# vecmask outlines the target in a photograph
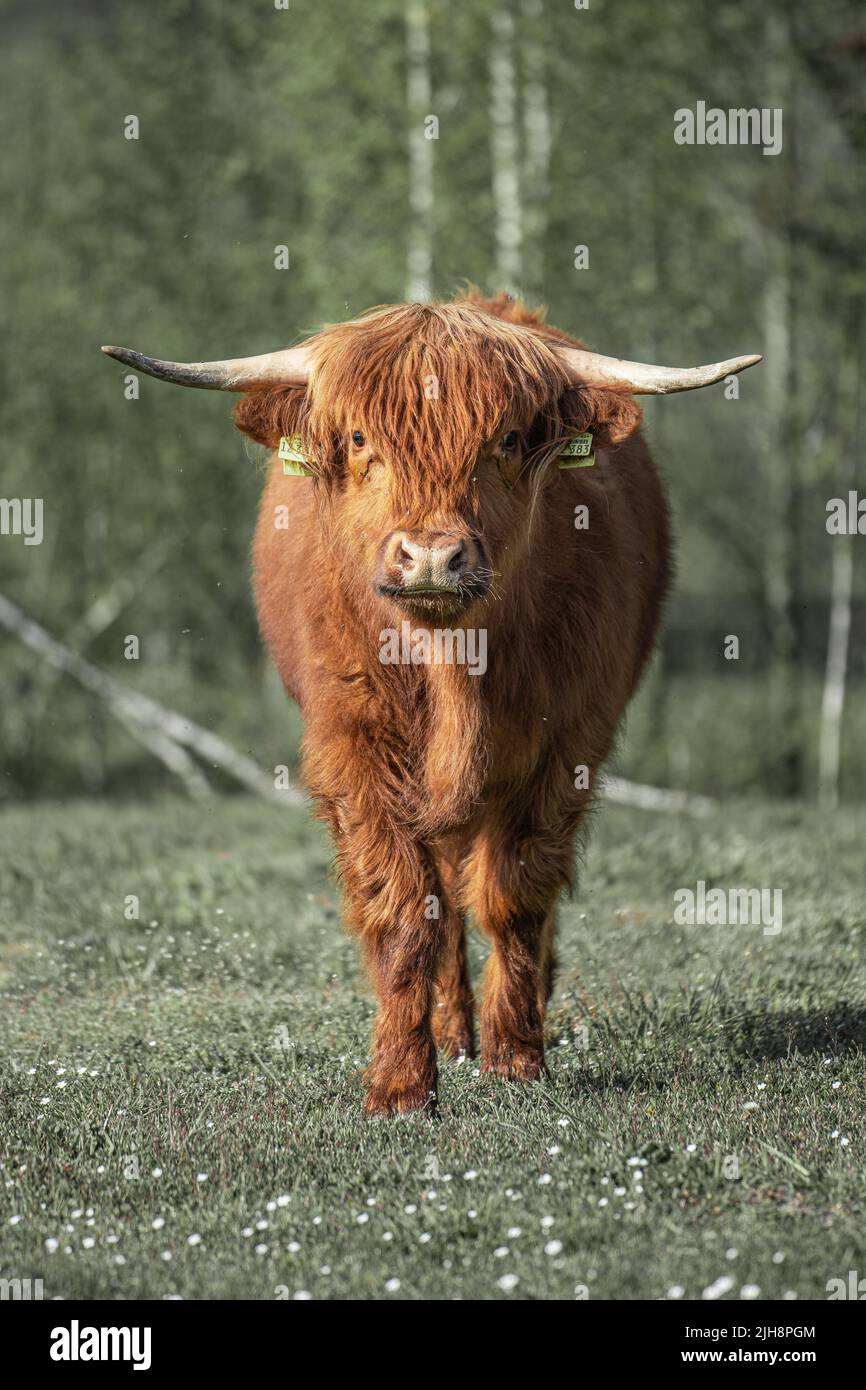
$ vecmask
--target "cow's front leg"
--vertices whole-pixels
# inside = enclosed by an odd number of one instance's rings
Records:
[[[433,1035],[437,1045],[447,1057],[474,1056],[474,1006],[466,956],[465,923],[461,914],[448,911],[445,916],[443,927],[443,943],[435,989],[432,1016]]]
[[[542,843],[535,839],[504,834],[501,826],[480,835],[471,858],[468,880],[470,898],[478,923],[491,939],[492,947],[483,980],[483,1001],[480,1009],[482,1070],[505,1077],[529,1081],[537,1079],[544,1070],[543,1024],[545,1008],[553,980],[553,935],[556,897],[568,879],[569,845]]]
[[[365,1106],[368,1115],[403,1113],[435,1106],[437,1077],[436,1052],[430,1021],[433,982],[439,946],[438,923],[423,920],[422,925],[400,924],[375,929],[364,937],[365,952],[378,996],[379,1010],[374,1029],[372,1062],[367,1074],[368,1090]]]
[[[436,846],[435,863],[445,895],[442,904],[442,948],[439,960],[432,1013],[433,1034],[438,1048],[448,1057],[475,1056],[474,1019],[474,1003],[467,961],[465,916],[460,904],[460,872],[467,848],[462,837],[454,836],[451,840]]]
[[[481,1011],[481,1046],[482,1070],[505,1077],[530,1081],[538,1078],[544,1070],[544,996],[542,954],[546,914],[515,905],[513,910],[494,924],[485,924],[492,937],[492,950],[484,975],[484,993]]]
[[[371,834],[368,826],[363,833],[341,837],[340,854],[349,923],[358,932],[379,1005],[373,1036],[372,1061],[367,1073],[366,1113],[373,1115],[403,1113],[435,1106],[436,1080],[436,1049],[431,1030],[433,986],[442,944],[442,921],[430,905],[439,901],[441,890],[424,848],[412,840]]]

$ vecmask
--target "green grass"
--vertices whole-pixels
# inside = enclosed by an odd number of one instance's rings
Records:
[[[0,823],[5,853],[0,894],[0,1257],[3,1275],[44,1279],[45,1297],[267,1298],[304,1291],[316,1298],[575,1298],[660,1298],[677,1285],[691,1299],[723,1274],[734,1280],[727,1298],[754,1284],[763,1298],[824,1297],[827,1279],[865,1272],[863,1165],[866,1017],[863,880],[866,810],[821,817],[812,811],[735,803],[704,822],[606,808],[597,819],[577,897],[563,906],[560,935],[562,973],[548,1023],[549,1080],[529,1088],[483,1078],[471,1062],[443,1067],[438,1118],[372,1122],[362,1119],[359,1073],[365,1062],[372,1004],[352,943],[341,930],[327,842],[305,815],[229,799],[205,809],[168,799],[135,807],[83,802],[6,811]],[[725,886],[782,887],[785,925],[777,937],[752,927],[673,926],[673,892],[701,878]],[[124,899],[139,896],[141,921],[124,920]],[[507,1293],[498,1282],[510,1274],[520,1281]]]

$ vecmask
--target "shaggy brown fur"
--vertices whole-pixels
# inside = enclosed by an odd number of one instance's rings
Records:
[[[253,391],[236,406],[237,426],[274,449],[280,436],[300,433],[316,468],[315,480],[285,476],[274,456],[263,497],[254,546],[255,588],[261,629],[287,688],[300,704],[306,722],[304,776],[336,841],[349,923],[358,934],[379,999],[366,1108],[374,1115],[431,1106],[435,1096],[437,1044],[448,1054],[474,1050],[473,1001],[465,962],[464,927],[468,913],[492,941],[480,1013],[482,1067],[501,1076],[533,1080],[543,1071],[543,1018],[552,983],[555,902],[571,879],[574,840],[621,717],[653,645],[668,574],[668,518],[657,474],[637,428],[641,412],[629,395],[595,388],[570,388],[551,344],[568,338],[504,296],[486,301],[473,292],[453,303],[398,305],[328,329],[310,341],[317,365],[308,388]],[[482,677],[451,664],[381,664],[381,630],[399,629],[408,612],[373,586],[385,539],[395,531],[479,538],[491,586],[440,626],[487,629],[488,669]],[[596,466],[562,472],[556,459],[565,439],[587,428],[595,432]],[[504,431],[520,431],[520,454],[505,456]],[[412,629],[436,627],[435,615],[412,612]],[[589,508],[589,529],[575,529],[575,507]],[[589,767],[589,789],[576,789],[575,769]]]

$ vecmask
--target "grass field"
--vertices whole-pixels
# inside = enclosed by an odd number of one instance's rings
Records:
[[[226,799],[207,809],[168,799],[137,807],[82,803],[14,809],[0,818],[4,851],[0,900],[0,1147],[0,1275],[43,1279],[45,1297],[416,1298],[534,1299],[699,1297],[710,1286],[727,1298],[825,1298],[827,1280],[865,1272],[863,1135],[866,1014],[863,871],[866,811],[846,809],[833,818],[802,809],[737,803],[701,822],[606,807],[593,830],[578,895],[562,907],[562,972],[548,1023],[549,1079],[531,1088],[482,1078],[471,1060],[443,1068],[438,1118],[371,1122],[361,1117],[360,1075],[373,1007],[350,940],[342,933],[325,835],[304,815]],[[784,925],[776,936],[756,926],[674,926],[673,893],[698,881],[784,890]],[[140,921],[123,917],[129,894],[140,900]]]

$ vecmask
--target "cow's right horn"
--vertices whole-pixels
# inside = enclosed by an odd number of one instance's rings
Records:
[[[749,355],[702,366],[686,368],[675,368],[608,357],[588,350],[557,344],[554,349],[574,383],[628,390],[635,394],[666,394],[700,388],[720,381],[762,361],[761,355]]]

